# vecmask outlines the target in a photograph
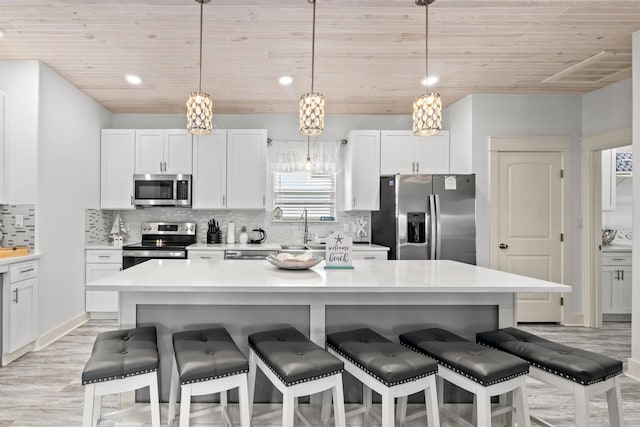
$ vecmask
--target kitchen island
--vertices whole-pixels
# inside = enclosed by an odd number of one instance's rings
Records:
[[[242,351],[248,354],[247,335],[259,331],[288,324],[299,329],[319,345],[324,346],[325,334],[354,327],[367,326],[396,341],[398,334],[426,326],[440,326],[472,339],[477,331],[515,325],[515,294],[525,292],[571,292],[569,286],[451,261],[354,261],[354,270],[325,270],[322,262],[312,269],[299,271],[281,270],[264,261],[246,261],[151,260],[88,284],[87,291],[118,291],[120,296],[120,327],[125,328],[153,324],[158,327],[158,337],[161,354],[161,385],[163,400],[167,399],[171,350],[171,333],[184,329],[222,325],[228,330]],[[262,400],[278,399],[267,394],[273,391],[269,388],[255,393]]]

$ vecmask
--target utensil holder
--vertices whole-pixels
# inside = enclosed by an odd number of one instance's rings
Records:
[[[217,241],[218,233],[216,232],[208,232],[207,235],[207,244],[219,243]]]

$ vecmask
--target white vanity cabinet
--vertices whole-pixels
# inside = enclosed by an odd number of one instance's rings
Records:
[[[631,259],[632,257],[630,252],[606,252],[602,254],[602,314],[631,314],[632,290],[632,270]]]
[[[374,211],[379,210],[380,196],[380,131],[370,130],[353,130],[349,132],[345,153],[344,178],[344,197],[344,211],[359,210]]]
[[[135,131],[135,174],[192,174],[192,137],[186,129],[144,129]]]
[[[119,248],[111,249],[87,249],[85,252],[85,283],[97,280],[122,270],[122,250]],[[119,309],[118,304],[118,293],[109,291],[86,291],[85,311],[92,313],[92,317],[101,317],[98,313],[117,313]],[[102,317],[109,317],[108,315],[102,315]]]
[[[384,176],[398,174],[445,174],[450,173],[449,151],[449,131],[443,130],[435,135],[427,137],[419,137],[414,135],[412,131],[395,130],[393,131],[381,131],[380,173]]]
[[[37,338],[37,303],[38,281],[38,260],[31,260],[8,265],[8,273],[4,275],[4,286],[5,310],[8,306],[8,315],[4,318],[8,324],[3,331],[9,335],[5,337],[3,351],[5,353],[12,353],[29,344]]]
[[[188,259],[193,260],[215,261],[224,260],[224,250],[215,251],[213,250],[188,250]]]
[[[133,209],[133,179],[135,160],[135,131],[131,129],[103,129],[101,133],[101,170],[100,205],[101,209],[118,210]]]

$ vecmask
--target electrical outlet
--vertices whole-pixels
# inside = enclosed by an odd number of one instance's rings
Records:
[[[24,219],[23,215],[15,215],[15,227],[18,228],[24,228]]]

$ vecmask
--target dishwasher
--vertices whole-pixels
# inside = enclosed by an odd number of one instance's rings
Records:
[[[278,254],[278,250],[225,250],[225,260],[264,260],[270,255],[276,256]]]

